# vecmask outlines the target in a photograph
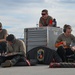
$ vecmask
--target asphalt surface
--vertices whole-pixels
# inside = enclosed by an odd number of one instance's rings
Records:
[[[39,65],[37,66],[28,66],[16,67],[2,68],[0,66],[0,75],[75,75],[75,68],[49,68],[49,66],[47,65]]]

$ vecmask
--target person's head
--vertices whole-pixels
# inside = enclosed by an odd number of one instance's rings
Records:
[[[63,28],[63,32],[68,36],[70,35],[72,30],[70,25],[65,24]]]
[[[45,20],[48,16],[48,10],[44,9],[45,10],[42,10],[41,14],[44,19],[45,17]]]
[[[15,37],[13,34],[9,34],[6,38],[6,41],[11,45],[14,43]]]
[[[0,33],[2,30],[2,23],[0,21]]]

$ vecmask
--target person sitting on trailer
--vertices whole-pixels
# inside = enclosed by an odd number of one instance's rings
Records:
[[[41,11],[43,12],[41,13],[42,17],[40,17],[39,23],[39,27],[42,27],[45,26],[43,27],[47,26],[51,26],[52,28],[53,24],[52,26],[53,18],[52,17],[48,15],[48,10],[45,9]]]
[[[57,39],[55,45],[56,49],[57,47],[57,52],[62,59],[63,62],[66,62],[67,60],[67,56],[72,55],[74,55],[75,51],[75,47],[73,46],[72,48],[71,43],[75,43],[75,37],[72,33],[71,35],[72,30],[71,26],[66,24],[65,24],[63,28],[63,32],[65,33],[60,34]],[[74,56],[73,58],[75,59]]]

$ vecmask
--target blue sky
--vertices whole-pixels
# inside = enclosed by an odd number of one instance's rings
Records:
[[[39,19],[41,16],[41,12],[43,9],[47,9],[49,13],[49,15],[53,17],[54,19],[55,17],[57,21],[57,25],[61,27],[63,27],[64,24],[70,24],[72,26],[73,32],[72,32],[75,36],[75,20],[74,22],[75,18],[75,0],[0,0],[0,22],[2,22],[3,26],[3,28],[7,29],[9,34],[12,33],[17,37],[19,37],[17,38],[23,37],[24,33],[24,28],[36,27],[36,23],[37,25],[39,21]]]

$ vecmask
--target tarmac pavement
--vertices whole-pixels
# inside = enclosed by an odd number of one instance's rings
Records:
[[[49,68],[49,66],[47,65],[38,65],[36,66],[26,66],[16,67],[2,68],[0,66],[0,75],[75,75],[75,68]]]

